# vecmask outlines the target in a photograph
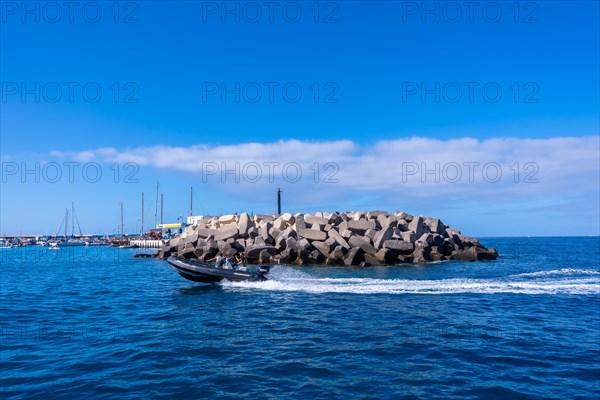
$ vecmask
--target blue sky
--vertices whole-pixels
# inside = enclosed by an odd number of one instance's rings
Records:
[[[599,9],[596,1],[482,2],[470,9],[462,2],[341,1],[337,2],[279,2],[270,8],[263,2],[227,2],[228,14],[221,2],[181,1],[180,2],[83,2],[71,11],[61,3],[31,2],[2,2],[0,25],[1,135],[2,176],[0,231],[4,233],[56,233],[66,206],[75,201],[83,231],[112,233],[119,222],[118,202],[124,202],[126,230],[133,231],[140,218],[140,192],[146,192],[146,220],[153,222],[156,181],[165,197],[165,220],[172,221],[188,212],[189,186],[195,187],[195,213],[274,212],[277,186],[284,190],[284,210],[295,212],[326,210],[387,209],[439,217],[468,234],[484,236],[519,235],[598,235],[599,229]],[[255,182],[248,175],[257,165],[263,178]],[[58,180],[51,173],[57,165],[63,176]],[[97,179],[88,175],[99,169],[103,175]],[[496,181],[490,174],[499,170],[503,176]],[[269,180],[268,165],[272,165],[275,179]],[[301,179],[289,178],[300,167]],[[221,177],[222,168],[236,171]],[[474,178],[466,177],[471,164]],[[69,164],[75,176],[68,180]]]

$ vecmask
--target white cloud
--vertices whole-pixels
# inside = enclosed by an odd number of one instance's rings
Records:
[[[241,194],[250,194],[257,190],[257,185],[268,184],[271,176],[295,192],[300,193],[308,188],[318,188],[321,198],[329,199],[355,192],[372,192],[380,196],[390,194],[416,198],[434,198],[444,196],[480,199],[527,199],[533,196],[554,195],[576,196],[581,193],[598,193],[598,185],[600,136],[541,139],[499,138],[484,140],[469,138],[441,140],[416,137],[396,140],[380,141],[368,146],[361,146],[349,140],[314,142],[291,140],[263,143],[248,142],[234,145],[210,146],[201,144],[188,147],[178,147],[165,145],[124,149],[104,148],[73,153],[52,152],[54,157],[69,157],[76,160],[126,163],[130,162],[149,167],[198,174],[198,178],[209,184],[221,185],[224,190]],[[260,167],[261,180],[255,183],[256,165]],[[297,180],[298,165],[303,175]],[[328,178],[336,183],[324,182]]]

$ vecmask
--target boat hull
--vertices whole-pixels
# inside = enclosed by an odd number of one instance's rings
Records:
[[[210,264],[186,259],[181,257],[171,256],[167,260],[171,267],[175,269],[179,275],[188,280],[196,282],[207,283],[212,283],[219,282],[223,280],[234,281],[264,281],[268,280],[264,273],[218,268],[211,266]]]

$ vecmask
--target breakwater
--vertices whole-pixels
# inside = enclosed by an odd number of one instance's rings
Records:
[[[363,212],[319,212],[312,214],[264,214],[250,215],[246,213],[216,217],[206,217],[194,225],[187,227],[183,233],[170,239],[158,252],[158,257],[163,258],[173,255],[205,261],[219,254],[230,257],[244,252],[249,262],[342,265],[354,266],[389,265],[404,263],[423,263],[433,261],[451,260],[472,261],[497,259],[497,250],[484,248],[477,239],[464,235],[459,231],[443,223],[440,219],[411,215],[404,212],[367,211]]]

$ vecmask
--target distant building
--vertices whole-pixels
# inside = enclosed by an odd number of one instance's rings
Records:
[[[187,224],[190,225],[196,225],[203,220],[204,216],[200,215],[196,216],[188,216],[187,219]]]

